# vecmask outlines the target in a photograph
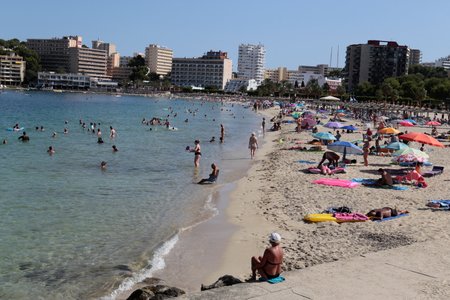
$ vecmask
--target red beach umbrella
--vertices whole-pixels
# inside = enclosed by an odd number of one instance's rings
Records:
[[[444,148],[445,146],[440,142],[434,138],[430,136],[423,133],[417,132],[412,132],[399,136],[399,139],[409,141],[416,142],[433,146],[438,147]]]
[[[401,121],[399,124],[402,126],[407,127],[411,127],[415,125],[408,121]]]
[[[441,126],[441,123],[436,121],[430,121],[426,123],[426,125],[433,126]]]

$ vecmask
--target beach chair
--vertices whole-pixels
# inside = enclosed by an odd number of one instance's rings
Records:
[[[444,167],[442,166],[433,166],[432,170],[424,173],[424,174],[421,175],[424,177],[431,177],[442,174],[444,170]]]

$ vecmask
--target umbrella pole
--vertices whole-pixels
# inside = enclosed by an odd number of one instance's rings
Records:
[[[343,162],[345,162],[346,154],[346,147],[344,147],[343,158]]]

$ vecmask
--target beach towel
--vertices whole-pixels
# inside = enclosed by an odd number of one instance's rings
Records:
[[[354,188],[360,185],[358,183],[347,180],[339,179],[325,178],[321,178],[323,179],[319,179],[312,182],[315,184],[319,184],[331,186],[335,186],[347,188]]]
[[[351,181],[363,184],[375,184],[377,180],[376,179],[364,178],[355,178],[351,179]]]
[[[296,162],[300,163],[309,164],[317,164],[317,162],[305,160],[299,160]]]
[[[263,282],[266,281],[269,283],[273,284],[280,283],[286,280],[285,279],[285,278],[280,275],[279,277],[278,275],[278,277],[266,280],[266,279],[261,277],[260,276],[259,281]]]
[[[400,166],[409,167],[407,166],[411,167],[414,167],[416,164],[416,162],[400,162],[399,164]],[[424,162],[423,165],[426,166],[432,166],[433,164],[429,162]]]
[[[444,208],[450,208],[450,200],[431,200],[425,205],[429,207]]]
[[[359,213],[334,213],[333,215],[337,220],[339,222],[353,222],[358,221],[356,222],[362,221],[366,221],[369,219],[366,215]]]
[[[390,221],[388,220],[396,219],[402,217],[410,215],[408,214],[401,214],[399,215],[390,217],[384,218],[380,220],[373,220],[371,221],[377,222]]]

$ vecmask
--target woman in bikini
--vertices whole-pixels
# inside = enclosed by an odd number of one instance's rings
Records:
[[[277,233],[273,233],[269,235],[269,240],[271,247],[267,248],[262,256],[256,257],[251,257],[252,280],[256,280],[256,270],[260,275],[260,276],[266,280],[276,278],[280,275],[282,271],[281,266],[283,262],[283,255],[284,255],[282,247],[280,245],[281,240],[281,236]]]
[[[199,167],[199,163],[201,155],[201,151],[200,142],[199,140],[195,140],[194,145],[195,143],[195,148],[189,151],[194,152],[194,164],[196,168]]]

